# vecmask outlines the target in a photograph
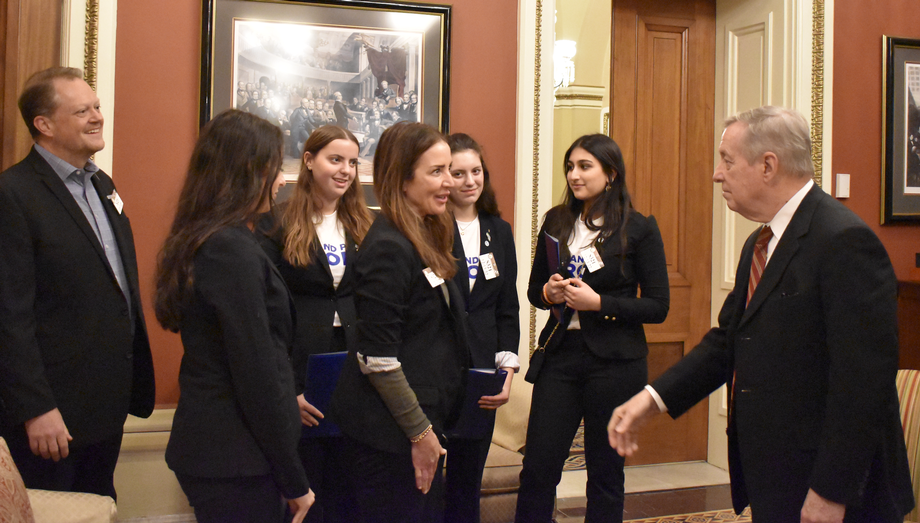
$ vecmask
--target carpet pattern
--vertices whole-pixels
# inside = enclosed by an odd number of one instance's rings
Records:
[[[627,520],[627,523],[748,523],[752,521],[751,518],[750,508],[746,508],[740,516],[735,514],[732,509],[718,511],[704,512],[669,516],[643,519]]]
[[[573,440],[570,450],[570,454],[565,463],[563,470],[565,471],[580,470],[585,470],[584,437],[584,423],[582,421]]]

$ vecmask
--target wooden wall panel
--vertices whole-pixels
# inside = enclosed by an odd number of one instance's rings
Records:
[[[2,57],[2,146],[0,150],[0,170],[5,169],[24,158],[33,142],[19,113],[17,101],[23,84],[34,72],[60,64],[61,34],[61,0],[5,0],[0,8],[3,12]]]

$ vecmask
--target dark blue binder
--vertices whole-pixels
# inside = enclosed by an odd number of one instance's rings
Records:
[[[494,424],[495,410],[483,409],[479,407],[478,402],[482,396],[493,396],[501,392],[508,372],[502,369],[469,369],[464,399],[460,415],[455,425],[446,431],[447,438],[474,439],[483,439],[491,436],[491,432]]]
[[[339,428],[329,418],[329,408],[332,396],[348,352],[333,352],[335,353],[314,354],[310,355],[307,363],[304,396],[306,400],[324,414],[325,418],[319,421],[319,425],[311,427],[302,426],[302,437],[324,437],[337,436],[341,434]]]

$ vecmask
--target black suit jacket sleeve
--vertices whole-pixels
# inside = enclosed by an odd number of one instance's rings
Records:
[[[279,339],[276,320],[268,315],[266,278],[273,272],[280,283],[280,278],[253,238],[247,245],[232,237],[216,234],[200,248],[195,258],[195,290],[205,308],[211,308],[218,324],[213,326],[219,333],[236,403],[245,425],[249,429],[270,465],[279,488],[288,499],[299,497],[306,493],[308,485],[296,451],[296,438],[299,434],[299,416],[291,416],[298,409],[292,384],[292,371],[286,357],[289,340]]]
[[[830,240],[826,259],[819,261],[821,279],[819,283],[829,365],[824,421],[818,441],[818,452],[811,479],[811,488],[826,498],[848,504],[857,501],[891,414],[888,408],[898,365],[896,280],[885,249],[872,231],[864,226],[846,228]]]
[[[35,300],[36,278],[33,249],[26,218],[15,197],[6,190],[0,190],[0,236],[2,243],[0,250],[0,301],[2,308],[0,315],[0,343],[3,353],[0,363],[0,391],[6,423],[13,425],[20,424],[57,407],[51,387],[46,377],[44,364],[36,335]]]
[[[517,354],[520,341],[520,307],[517,289],[517,282],[518,270],[515,246],[510,225],[502,219],[495,219],[502,247],[504,251],[503,283],[497,299],[496,310],[496,323],[498,331],[498,352],[512,352]]]

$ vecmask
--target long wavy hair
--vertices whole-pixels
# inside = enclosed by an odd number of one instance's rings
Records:
[[[312,171],[307,167],[306,156],[309,152],[315,159],[327,145],[339,138],[350,141],[360,148],[357,138],[349,130],[333,125],[326,125],[318,128],[312,132],[304,145],[304,156],[295,189],[289,200],[285,203],[281,221],[285,232],[283,254],[284,258],[293,266],[305,267],[314,261],[313,257],[316,251],[313,247],[317,237],[314,219],[320,216],[322,211],[322,203],[319,195],[315,189],[315,182]],[[372,216],[368,209],[356,173],[356,178],[337,203],[338,218],[346,231],[359,246],[372,222]]]
[[[478,155],[482,167],[484,180],[481,194],[479,198],[475,203],[476,213],[484,213],[498,217],[500,214],[494,190],[490,182],[490,174],[483,155],[481,146],[471,137],[464,133],[454,133],[448,137],[448,144],[452,154],[468,151],[472,151]]]
[[[248,113],[232,109],[219,114],[204,126],[193,151],[171,229],[159,254],[156,276],[155,309],[157,320],[165,329],[178,332],[182,322],[184,309],[192,298],[194,281],[194,257],[198,249],[211,235],[223,228],[254,223],[258,220],[260,203],[272,200],[272,184],[281,168],[283,139],[280,129],[263,119]]]
[[[599,231],[593,245],[601,243],[617,235],[621,249],[621,256],[625,256],[627,239],[626,224],[630,213],[633,209],[625,178],[625,166],[620,148],[611,138],[603,134],[593,134],[579,137],[567,150],[564,157],[564,171],[569,172],[569,158],[574,149],[581,148],[597,159],[608,179],[608,187],[585,209],[585,202],[576,198],[570,186],[567,184],[563,202],[548,211],[545,220],[547,232],[560,240],[562,260],[568,260],[571,254],[568,249],[567,241],[572,234],[576,222],[583,216],[588,230]],[[594,223],[600,218],[604,221],[600,226]]]
[[[453,277],[457,270],[456,259],[452,256],[453,238],[453,219],[447,211],[439,215],[421,216],[409,202],[404,191],[407,184],[413,179],[416,163],[423,154],[438,143],[447,141],[443,134],[431,126],[421,123],[400,122],[384,130],[375,153],[373,174],[375,195],[381,207],[381,213],[391,221],[411,242],[424,262],[441,278],[447,280]]]

